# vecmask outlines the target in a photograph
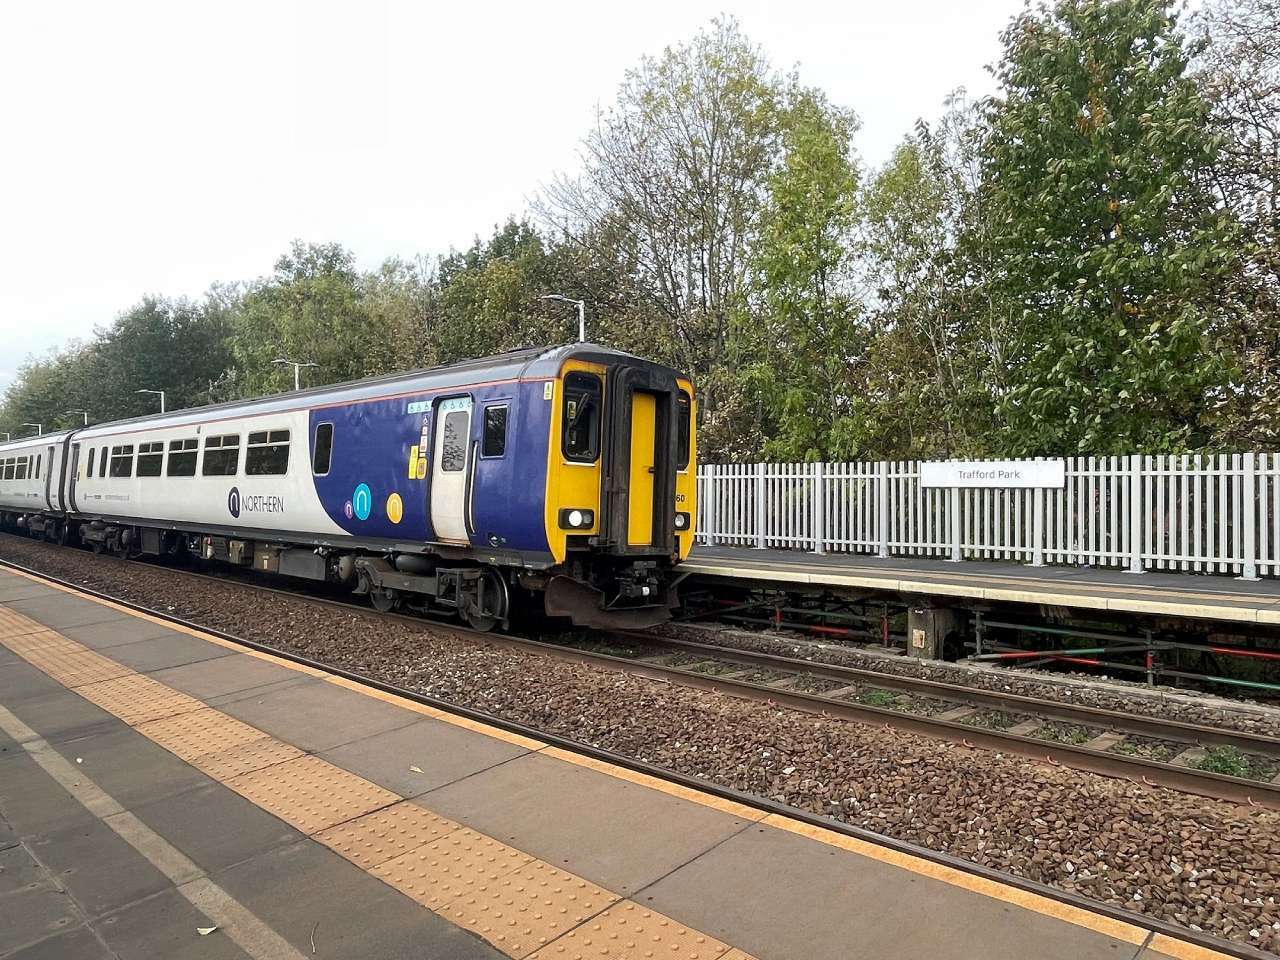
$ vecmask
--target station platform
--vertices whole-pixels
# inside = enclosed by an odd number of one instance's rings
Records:
[[[173,958],[395,958],[695,958],[709,960],[849,960],[1033,958],[1051,960],[1215,960],[1223,954],[937,863],[585,757],[36,580],[0,571],[0,956],[7,960]]]
[[[1138,574],[1111,568],[1032,566],[1011,562],[966,561],[956,562],[927,558],[878,558],[842,553],[815,554],[798,551],[698,545],[680,568],[682,572],[697,576],[753,583],[860,589],[894,594],[906,598],[929,597],[1059,606],[1082,609],[1237,622],[1280,625],[1280,580],[1272,578],[1247,581],[1225,575],[1154,571]]]

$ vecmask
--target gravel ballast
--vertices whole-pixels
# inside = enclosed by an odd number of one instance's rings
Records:
[[[785,803],[1053,886],[1280,954],[1280,813],[1201,798],[874,727],[829,719],[488,644],[424,622],[420,625],[275,594],[247,607],[251,592],[242,584],[193,578],[177,571],[126,562],[0,535],[0,557],[193,621],[612,751]]]

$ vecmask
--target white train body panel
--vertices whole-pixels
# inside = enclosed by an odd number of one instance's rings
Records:
[[[60,492],[63,442],[68,434],[64,432],[0,444],[0,510],[21,514],[63,510]]]
[[[73,481],[66,491],[76,513],[92,517],[147,522],[155,526],[173,525],[298,533],[319,539],[343,536],[343,531],[328,517],[317,496],[312,471],[307,408],[240,416],[228,415],[226,410],[205,418],[190,413],[136,424],[117,424],[77,431],[73,440],[75,467]],[[251,436],[259,434],[277,437],[288,431],[287,466],[283,475],[253,475],[248,472]],[[210,439],[235,436],[236,467],[233,475],[206,475]],[[194,476],[170,475],[173,443],[195,443]],[[162,450],[160,476],[140,475],[145,448]],[[112,476],[112,453],[132,449],[130,477]]]

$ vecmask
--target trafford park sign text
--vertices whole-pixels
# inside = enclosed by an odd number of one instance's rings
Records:
[[[999,461],[995,460],[977,461],[944,461],[922,462],[920,475],[921,485],[925,487],[994,488],[1062,488],[1065,483],[1065,461],[1061,459],[1028,461],[1019,460]]]

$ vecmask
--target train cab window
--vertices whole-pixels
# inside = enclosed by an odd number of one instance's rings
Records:
[[[29,457],[20,457],[17,461],[15,469],[14,480],[23,480],[27,479],[29,461]]]
[[[198,452],[198,438],[193,438],[182,439],[169,441],[168,451],[167,476],[174,477],[195,477]]]
[[[484,428],[481,455],[487,458],[501,458],[505,453],[507,435],[508,405],[501,405],[487,406],[484,411]]]
[[[571,372],[564,377],[563,426],[562,450],[566,459],[574,462],[591,463],[598,459],[600,450],[601,397],[602,391],[600,379],[594,375],[577,372]]]
[[[131,444],[111,447],[110,470],[110,478],[130,478],[133,473],[133,460],[134,448]]]
[[[206,476],[235,476],[238,469],[240,439],[238,435],[208,436],[205,441],[202,474]]]
[[[465,468],[467,438],[466,433],[470,418],[469,411],[453,411],[446,414],[443,426],[444,434],[441,461],[441,469],[446,472],[460,472]]]
[[[281,476],[287,473],[289,455],[290,431],[285,430],[255,432],[249,433],[245,463],[246,476]]]
[[[332,454],[334,423],[321,423],[316,426],[313,449],[313,475],[318,476],[326,476],[330,471]]]
[[[108,466],[108,447],[103,447],[100,452],[99,477],[103,478],[107,476]]]
[[[691,452],[691,402],[688,394],[681,390],[677,399],[677,470],[684,471],[689,467]]]
[[[158,477],[162,475],[163,467],[164,446],[163,442],[152,442],[139,445],[137,463],[137,477]]]

